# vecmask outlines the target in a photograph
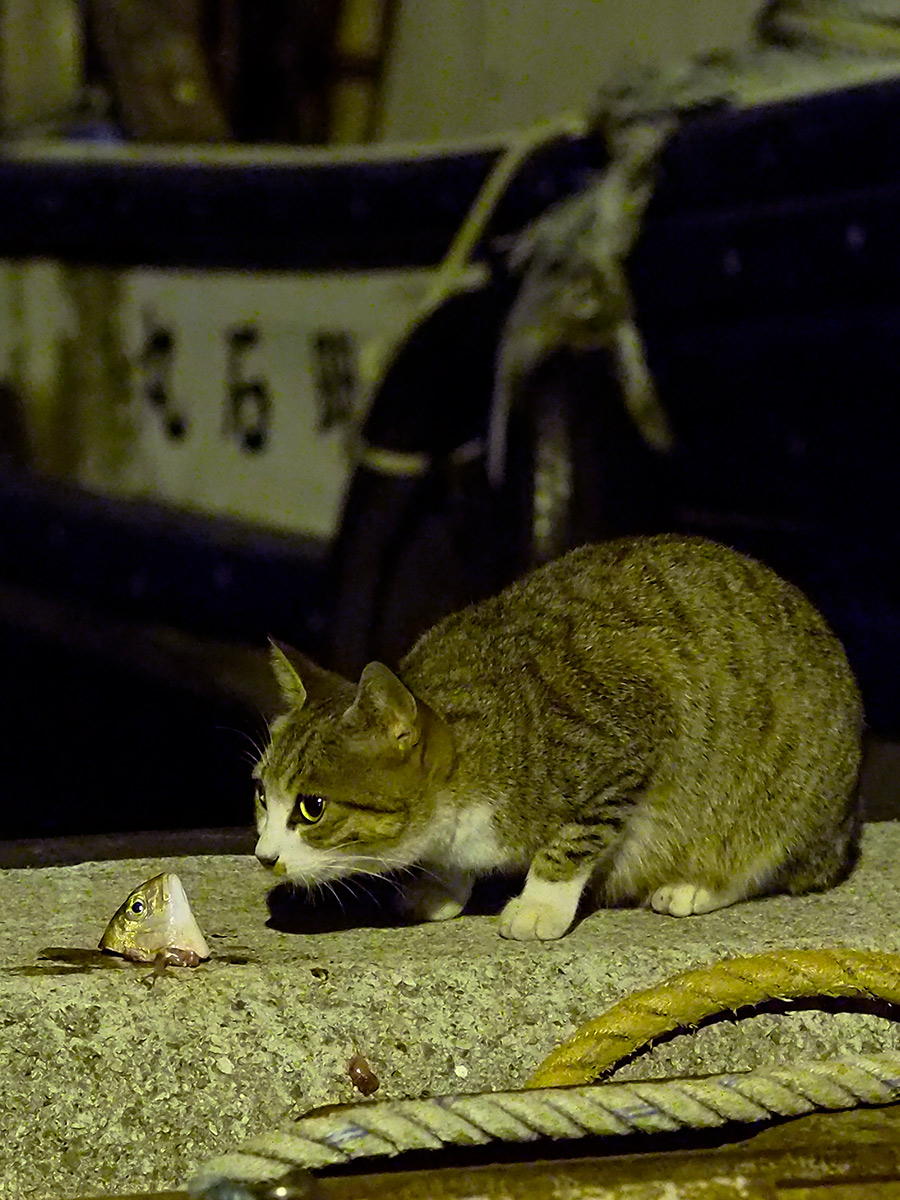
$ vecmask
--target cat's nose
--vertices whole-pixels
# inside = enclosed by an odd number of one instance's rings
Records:
[[[270,869],[274,869],[278,861],[278,856],[272,857],[264,855],[256,851],[256,857],[263,867]]]

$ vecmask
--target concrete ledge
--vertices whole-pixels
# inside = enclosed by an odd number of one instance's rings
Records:
[[[842,946],[900,952],[900,824],[868,825],[860,865],[849,881],[830,893],[800,899],[777,897],[682,921],[642,911],[597,911],[560,942],[540,945],[503,942],[491,916],[471,916],[440,925],[291,933],[265,926],[265,877],[253,859],[245,856],[139,859],[0,873],[0,1196],[37,1200],[167,1188],[183,1181],[201,1161],[315,1105],[360,1099],[346,1073],[347,1061],[358,1047],[381,1078],[380,1098],[518,1087],[552,1047],[615,1000],[682,970],[724,957],[784,947]],[[621,1072],[622,1077],[703,1073],[834,1054],[900,1047],[900,1028],[871,1012],[805,1010],[720,1022],[660,1045]],[[215,957],[199,969],[173,971],[148,988],[148,968],[90,955],[108,918],[133,885],[163,869],[178,870]]]

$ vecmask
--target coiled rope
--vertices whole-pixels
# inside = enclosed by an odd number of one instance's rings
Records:
[[[304,1117],[289,1131],[276,1131],[252,1139],[241,1151],[212,1160],[190,1187],[195,1194],[221,1197],[224,1183],[260,1184],[276,1180],[293,1167],[322,1168],[368,1157],[391,1156],[407,1151],[482,1144],[492,1141],[527,1142],[542,1138],[576,1138],[712,1128],[730,1122],[752,1122],[866,1105],[883,1105],[900,1100],[900,1051],[696,1078],[584,1084],[667,1032],[691,1027],[713,1014],[747,1009],[764,1001],[822,997],[846,997],[900,1004],[900,955],[837,949],[833,950],[786,950],[731,960],[684,973],[617,1003],[601,1017],[588,1023],[540,1064],[525,1090],[355,1104],[330,1115]]]

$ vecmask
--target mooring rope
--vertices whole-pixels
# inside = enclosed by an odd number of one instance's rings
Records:
[[[900,1004],[900,956],[838,948],[821,950],[781,950],[765,954],[732,959],[682,973],[661,984],[629,996],[577,1031],[569,1040],[555,1049],[538,1067],[526,1085],[535,1088],[589,1083],[614,1068],[617,1063],[675,1029],[691,1028],[710,1016],[775,999],[790,1000],[813,997],[879,998],[892,1004]]]
[[[300,1119],[294,1131],[276,1131],[251,1139],[242,1150],[211,1161],[190,1187],[194,1194],[213,1194],[222,1181],[256,1184],[275,1181],[292,1168],[320,1169],[364,1158],[387,1157],[414,1150],[439,1150],[449,1146],[477,1146],[493,1141],[526,1143],[541,1138],[565,1139],[659,1133],[712,1128],[732,1122],[750,1123],[865,1105],[884,1105],[900,1100],[900,1051],[870,1056],[848,1056],[826,1062],[809,1062],[706,1077],[643,1081],[377,1102],[363,1102],[329,1115]]]
[[[232,1183],[254,1185],[275,1181],[293,1168],[321,1169],[361,1158],[391,1156],[407,1151],[481,1145],[491,1141],[526,1142],[542,1138],[581,1138],[711,1128],[731,1122],[752,1122],[866,1105],[882,1105],[900,1101],[900,1052],[850,1056],[706,1077],[584,1084],[664,1033],[693,1026],[712,1014],[746,1009],[767,1000],[841,996],[900,1004],[900,956],[853,950],[786,950],[724,961],[709,967],[683,973],[626,999],[586,1025],[542,1062],[524,1090],[354,1104],[330,1114],[303,1118],[290,1130],[278,1130],[252,1139],[240,1151],[212,1160],[190,1187],[195,1194],[217,1197]]]
[[[566,112],[507,135],[505,148],[500,152],[462,222],[444,258],[435,272],[425,295],[399,335],[375,339],[366,346],[361,357],[361,372],[365,401],[359,404],[360,414],[367,415],[377,391],[382,384],[389,368],[403,348],[415,327],[421,325],[441,306],[456,295],[481,288],[490,276],[486,263],[476,261],[475,254],[501,201],[515,178],[528,160],[552,143],[568,138],[584,137],[589,124],[583,114]],[[355,460],[373,472],[393,476],[417,476],[427,474],[432,465],[432,456],[425,452],[399,452],[391,448],[366,443],[360,430],[355,430],[353,447]]]

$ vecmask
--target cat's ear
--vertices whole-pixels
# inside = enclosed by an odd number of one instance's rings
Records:
[[[299,674],[288,656],[297,654],[291,648],[281,644],[270,638],[270,662],[284,700],[293,708],[299,708],[305,703],[307,696],[307,691]]]
[[[379,662],[371,662],[364,669],[361,675],[355,700],[344,714],[343,722],[351,728],[375,730],[387,736],[391,743],[401,749],[405,750],[415,745],[418,739],[417,704],[414,696],[388,667]]]
[[[270,638],[270,661],[284,700],[293,709],[301,708],[306,702],[317,703],[336,697],[341,698],[353,693],[353,685],[341,676],[319,666],[305,655],[293,647]]]

